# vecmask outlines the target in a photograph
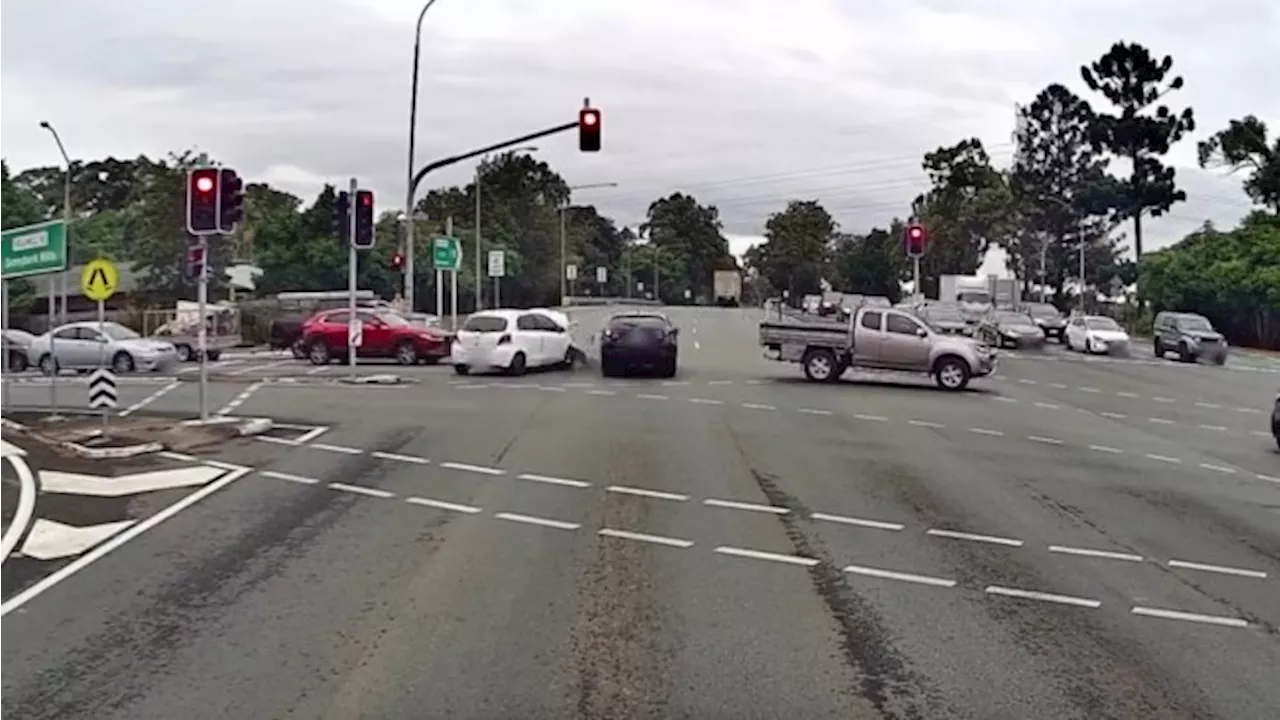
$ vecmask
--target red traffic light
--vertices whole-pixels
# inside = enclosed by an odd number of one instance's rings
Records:
[[[215,182],[213,178],[207,174],[198,175],[195,180],[195,188],[197,192],[204,193],[211,193],[214,189]]]
[[[580,151],[587,152],[595,152],[601,150],[601,128],[602,120],[600,110],[592,108],[584,108],[579,111],[579,137]]]
[[[186,190],[187,231],[195,235],[213,234],[219,232],[218,200],[219,171],[216,167],[192,168],[188,174]]]
[[[907,227],[904,233],[904,242],[906,254],[911,257],[919,257],[923,255],[927,247],[927,232],[923,225],[913,224]]]
[[[402,267],[404,263],[404,254],[398,251],[393,254],[391,259],[393,267],[398,269]]]

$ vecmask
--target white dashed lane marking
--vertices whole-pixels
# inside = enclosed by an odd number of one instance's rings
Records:
[[[1248,627],[1248,622],[1243,619],[1210,615],[1154,608],[1136,606],[1131,609],[1132,614],[1143,616],[1203,623],[1232,627]]]
[[[411,496],[404,499],[406,503],[440,509],[471,514],[477,514],[483,510],[479,507],[443,501],[427,498],[415,496]]]
[[[548,484],[579,488],[586,488],[591,486],[590,482],[580,480],[528,473],[522,473],[516,477],[519,479]]]
[[[957,586],[957,581],[950,579],[914,574],[854,565],[850,565],[843,568],[844,572],[852,574],[902,581],[933,586],[951,588]]]
[[[748,511],[771,513],[781,515],[790,513],[789,508],[774,506],[710,498],[703,501],[703,504],[707,506]]]
[[[690,496],[682,494],[626,486],[612,485],[605,488],[607,492],[617,493],[657,499],[661,499],[681,502],[689,500]]]
[[[459,471],[496,476],[504,475],[507,472],[503,469],[464,463],[450,462],[441,462],[440,467]]]
[[[1035,600],[1092,608],[1097,608],[1101,606],[1101,601],[1085,598],[1018,589],[993,585],[985,587],[984,593],[1023,599]]]
[[[822,513],[812,513],[810,516],[811,519],[869,528],[894,531],[902,531],[906,526],[902,524]]]
[[[1262,571],[1199,563],[1172,559],[1166,563],[1169,567],[1173,567],[1194,570],[1244,577],[1263,579],[1268,577],[1267,573]]]
[[[743,403],[742,407],[749,409],[766,410],[778,410],[775,406],[765,404],[751,403]]]
[[[601,528],[597,534],[603,536],[623,539],[682,548],[687,548],[694,545],[693,541],[677,538],[606,528]]]
[[[1080,556],[1137,562],[1143,562],[1146,560],[1140,555],[1134,554],[1072,547],[1070,546],[1050,545],[1049,550],[1051,552],[1076,555]]]
[[[575,523],[539,517],[520,514],[503,512],[494,515],[496,518],[509,521],[552,528],[563,530],[577,530],[582,526],[578,523]]]
[[[325,451],[346,454],[358,455],[363,453],[361,449],[345,446],[335,445],[324,443],[313,443],[308,446],[317,449]]]
[[[929,535],[954,539],[958,539],[1004,545],[1014,547],[1023,547],[1024,541],[1010,538],[931,528],[925,532]]]
[[[386,460],[415,464],[427,464],[431,461],[422,457],[382,451],[374,451],[370,453],[373,457]]]
[[[334,490],[364,495],[383,499],[394,497],[394,493],[387,491],[363,486],[337,482],[331,482],[327,486]]]
[[[321,482],[317,479],[293,474],[267,470],[263,470],[260,474],[271,478],[278,479],[301,484],[315,485]]]
[[[798,565],[808,567],[818,565],[820,560],[798,556],[779,554],[729,546],[721,546],[714,549],[716,553],[746,558]]]

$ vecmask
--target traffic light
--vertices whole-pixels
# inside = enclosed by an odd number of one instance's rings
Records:
[[[371,249],[374,245],[374,199],[372,191],[364,190],[358,190],[356,194],[355,211],[355,227],[354,246],[359,249]]]
[[[579,130],[580,152],[598,152],[601,148],[601,114],[598,109],[590,108],[582,108],[579,113]]]
[[[195,235],[211,234],[220,232],[218,213],[218,190],[219,170],[215,168],[196,168],[189,171],[187,185],[187,231]]]
[[[234,232],[238,222],[243,219],[243,183],[234,170],[223,168],[220,172],[218,190],[220,202],[218,213],[219,220],[218,225],[220,232],[228,234]]]
[[[927,246],[927,233],[923,225],[917,224],[910,224],[904,231],[904,243],[906,254],[910,257],[919,257],[925,254]]]
[[[402,252],[398,251],[392,255],[391,262],[392,268],[396,270],[402,270],[404,263],[404,256]]]
[[[350,241],[350,197],[348,192],[342,191],[337,194],[335,211],[333,221],[334,231],[343,246],[347,245]]]
[[[186,279],[192,281],[200,279],[204,274],[204,270],[206,262],[206,247],[199,245],[188,247],[186,270]]]

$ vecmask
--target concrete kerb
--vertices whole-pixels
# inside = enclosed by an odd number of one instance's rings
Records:
[[[34,439],[72,455],[88,460],[109,460],[130,458],[146,454],[160,452],[169,449],[164,443],[156,441],[116,447],[93,447],[71,440],[59,440],[33,430],[28,426],[6,418],[0,418],[0,423],[5,429]],[[262,434],[270,431],[274,426],[272,419],[263,417],[248,418],[219,416],[203,421],[198,419],[183,421],[178,424],[185,426],[195,426],[219,424],[234,425],[234,433],[236,437],[245,437]]]

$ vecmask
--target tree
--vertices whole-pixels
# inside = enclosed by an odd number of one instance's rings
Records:
[[[940,274],[972,274],[976,272],[990,244],[1013,230],[1016,224],[1012,195],[1006,178],[991,167],[990,159],[980,140],[972,138],[949,147],[942,147],[925,155],[922,166],[929,176],[932,188],[916,198],[912,206],[914,217],[929,229],[929,246],[921,261],[921,289],[927,297],[936,297]]]
[[[728,240],[722,235],[718,209],[713,206],[702,206],[693,196],[678,193],[656,200],[649,206],[646,220],[640,228],[642,234],[647,234],[650,242],[662,248],[660,252],[679,262],[679,275],[661,275],[664,284],[670,280],[676,292],[673,296],[683,303],[684,291],[689,290],[693,298],[709,299],[712,293],[713,273],[729,254]]]
[[[1156,105],[1165,95],[1182,87],[1183,79],[1180,75],[1166,82],[1174,61],[1169,54],[1158,60],[1141,44],[1116,42],[1109,51],[1091,64],[1081,67],[1082,78],[1091,91],[1100,93],[1116,110],[1115,114],[1095,113],[1091,122],[1090,139],[1097,148],[1130,161],[1131,171],[1127,178],[1113,185],[1104,202],[1122,217],[1133,219],[1135,253],[1139,260],[1143,252],[1142,217],[1144,212],[1159,216],[1168,211],[1174,203],[1185,201],[1185,193],[1176,187],[1176,169],[1164,165],[1161,159],[1177,141],[1196,127],[1191,107],[1176,114],[1163,104]]]
[[[1267,125],[1255,116],[1249,115],[1240,120],[1231,120],[1227,128],[1219,131],[1207,140],[1198,144],[1198,158],[1200,167],[1225,167],[1231,174],[1246,169],[1249,175],[1242,184],[1246,194],[1257,203],[1269,207],[1275,214],[1280,214],[1280,136],[1268,146]]]
[[[816,201],[793,201],[788,203],[785,209],[770,216],[765,225],[765,242],[753,256],[753,261],[773,286],[788,291],[791,304],[798,304],[804,295],[818,293],[836,242],[838,225],[827,210]]]
[[[0,161],[0,221],[6,230],[42,222],[50,218],[36,195],[27,189],[16,184],[11,177],[7,161]],[[34,287],[30,280],[25,278],[18,278],[10,281],[9,294],[10,312],[16,314],[26,312],[31,306],[34,300]]]
[[[835,241],[832,266],[841,288],[849,292],[866,295],[885,296],[895,303],[902,298],[902,281],[907,278],[907,262],[901,240],[903,224],[895,219],[894,224],[896,231],[874,228],[865,235],[840,234]]]
[[[1092,200],[1100,188],[1107,187],[1104,158],[1091,141],[1093,113],[1088,104],[1062,85],[1052,84],[1042,90],[1031,104],[1020,109],[1017,136],[1017,149],[1009,182],[1019,222],[1017,228],[1007,234],[1002,242],[1016,266],[1015,274],[1024,281],[1024,294],[1030,294],[1032,277],[1039,278],[1042,285],[1052,286],[1060,308],[1065,306],[1064,286],[1068,277],[1079,277],[1078,256],[1080,242],[1086,243],[1086,253],[1107,268],[1115,267],[1117,246],[1109,237],[1112,226],[1105,209]]]

